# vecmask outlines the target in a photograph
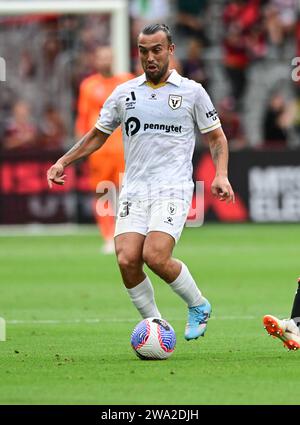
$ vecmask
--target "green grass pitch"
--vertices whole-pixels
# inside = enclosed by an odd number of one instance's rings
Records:
[[[150,273],[156,293],[156,300],[163,315],[173,326],[177,335],[177,344],[174,354],[167,361],[141,361],[134,354],[129,343],[131,331],[140,318],[130,302],[122,285],[115,257],[99,255],[100,240],[94,227],[67,236],[20,236],[0,238],[0,315],[7,320],[7,342],[0,342],[0,404],[172,404],[299,404],[300,380],[300,352],[287,352],[280,341],[268,337],[262,325],[262,315],[269,313],[283,317],[289,316],[299,272],[299,249],[300,225],[220,225],[206,224],[199,229],[185,229],[174,255],[186,262],[204,294],[211,301],[213,312],[205,338],[195,341],[185,342],[183,335],[187,312],[184,303],[159,279]]]

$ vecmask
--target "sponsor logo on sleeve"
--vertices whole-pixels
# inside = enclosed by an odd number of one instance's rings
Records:
[[[209,111],[206,113],[206,117],[208,118],[212,118],[212,120],[216,121],[218,119],[218,115],[216,109],[211,110],[213,111]]]

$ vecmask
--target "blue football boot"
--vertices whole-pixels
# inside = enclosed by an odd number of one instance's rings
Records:
[[[204,298],[205,302],[201,305],[189,308],[188,321],[186,325],[185,332],[185,339],[188,340],[196,339],[200,336],[204,336],[207,326],[208,319],[210,318],[211,311],[212,311],[210,303]]]

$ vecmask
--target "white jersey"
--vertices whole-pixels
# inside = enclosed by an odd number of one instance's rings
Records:
[[[125,157],[125,173],[120,197],[130,199],[143,199],[156,197],[158,194],[163,197],[177,196],[183,198],[180,194],[183,190],[189,198],[193,191],[192,168],[192,159],[196,135],[196,127],[202,133],[206,133],[221,126],[217,113],[207,93],[201,84],[183,77],[173,70],[166,82],[155,86],[147,82],[145,74],[139,77],[126,82],[118,86],[104,104],[96,124],[96,128],[110,135],[120,124],[122,129]]]

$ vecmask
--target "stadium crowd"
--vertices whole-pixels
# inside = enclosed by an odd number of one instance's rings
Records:
[[[172,29],[177,47],[174,65],[181,74],[202,83],[208,90],[217,108],[232,150],[247,148],[297,148],[300,144],[300,84],[292,80],[292,58],[300,56],[300,31],[299,8],[297,0],[213,0],[129,0],[131,52],[131,72],[139,74],[136,38],[142,27],[151,22],[166,22]],[[74,142],[76,116],[80,83],[95,72],[95,47],[110,44],[110,15],[55,15],[0,17],[0,55],[6,59],[8,77],[5,84],[1,83],[0,102],[0,130],[1,150],[7,151],[28,149],[51,150],[68,146]]]

